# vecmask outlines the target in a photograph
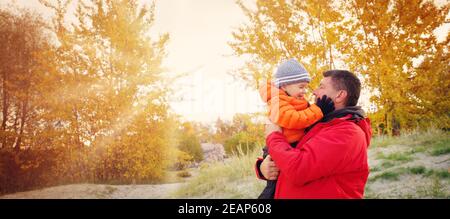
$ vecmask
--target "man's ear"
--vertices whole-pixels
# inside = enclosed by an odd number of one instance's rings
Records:
[[[334,102],[336,103],[334,104],[339,103],[344,103],[345,106],[345,100],[346,102],[347,96],[348,94],[346,90],[341,90],[335,98]]]

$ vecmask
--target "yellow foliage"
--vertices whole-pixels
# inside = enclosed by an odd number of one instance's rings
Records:
[[[322,77],[322,71],[339,68],[346,68],[355,73],[361,78],[366,89],[370,91],[372,96],[371,101],[378,109],[375,123],[384,124],[384,131],[389,134],[404,129],[426,128],[432,125],[448,129],[450,124],[448,94],[450,81],[449,72],[449,46],[448,32],[443,42],[438,42],[434,31],[445,23],[449,13],[449,2],[440,8],[431,1],[412,1],[406,0],[384,1],[377,0],[361,1],[357,0],[345,1],[322,1],[310,0],[300,1],[256,0],[256,9],[248,9],[241,0],[237,2],[246,15],[249,21],[233,32],[233,41],[228,42],[234,53],[247,61],[242,67],[233,73],[236,78],[242,78],[250,87],[259,88],[263,80],[268,79],[281,59],[296,58],[306,67],[312,78],[310,87],[315,88]]]

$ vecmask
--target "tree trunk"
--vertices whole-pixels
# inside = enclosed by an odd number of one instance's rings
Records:
[[[391,131],[393,131],[392,122],[392,112],[390,111],[388,111],[386,115],[386,129],[388,136],[392,136],[393,132]]]
[[[79,148],[83,148],[84,145],[81,140],[81,133],[79,124],[80,120],[79,122],[78,110],[76,106],[74,106],[73,109],[73,114],[75,121],[75,125],[76,141],[77,145],[78,143]]]
[[[3,97],[2,106],[2,122],[1,127],[2,135],[1,144],[2,142],[2,147],[6,147],[7,142],[6,129],[6,124],[8,116],[8,110],[9,106],[8,101],[8,94],[7,90],[6,85],[7,76],[5,72],[3,72],[2,91],[2,99]]]
[[[25,125],[28,113],[28,108],[29,92],[27,88],[27,90],[26,97],[22,104],[22,110],[21,121],[18,138],[15,147],[15,151],[19,151],[21,143]]]

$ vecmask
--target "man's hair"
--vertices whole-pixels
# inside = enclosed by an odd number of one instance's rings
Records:
[[[330,70],[323,73],[324,78],[325,77],[331,77],[333,85],[333,88],[337,90],[345,90],[347,93],[347,97],[346,106],[356,106],[357,103],[360,95],[361,85],[360,80],[352,73],[346,70]]]

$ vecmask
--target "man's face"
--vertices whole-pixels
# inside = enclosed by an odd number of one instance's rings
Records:
[[[317,98],[322,98],[323,95],[326,95],[332,99],[335,104],[336,104],[335,98],[339,95],[339,91],[335,90],[332,83],[332,78],[330,77],[326,77],[322,79],[320,84],[318,88],[312,92],[315,96],[315,100],[317,101]]]
[[[286,93],[295,98],[299,99],[303,99],[305,94],[306,94],[306,90],[308,87],[309,82],[301,82],[297,83],[288,85],[282,86],[282,88]]]

